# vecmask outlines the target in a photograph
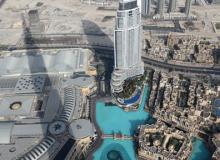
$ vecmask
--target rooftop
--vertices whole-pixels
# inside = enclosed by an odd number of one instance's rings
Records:
[[[63,83],[64,88],[66,86],[75,86],[83,88],[86,88],[94,85],[95,83],[95,79],[94,77],[86,76],[79,76],[77,77],[72,78],[74,79],[70,79],[64,80],[64,85]]]
[[[46,76],[44,75],[33,75],[29,76],[24,76],[20,77],[16,85],[15,90],[16,93],[38,93],[43,91],[44,84],[46,79]]]
[[[89,120],[83,119],[80,119],[73,121],[70,125],[69,131],[71,135],[75,139],[81,139],[87,137],[93,137],[95,134],[95,129],[93,125]]]
[[[0,122],[0,132],[1,130],[0,135],[0,144],[7,144],[11,142],[11,131],[14,123],[12,122]]]
[[[90,51],[85,49],[60,49],[58,50],[34,50],[28,51],[28,53],[25,51],[21,51],[3,52],[4,57],[3,55],[0,59],[0,65],[2,66],[0,70],[0,75],[13,75],[40,73],[66,73],[81,72],[85,72],[88,66],[87,66],[89,59]]]
[[[33,102],[35,98],[35,96],[22,96],[16,95],[18,96],[13,95],[15,96],[6,97],[2,97],[4,98],[0,101],[0,117],[6,117],[4,118],[12,117],[16,117],[29,116],[31,111]]]

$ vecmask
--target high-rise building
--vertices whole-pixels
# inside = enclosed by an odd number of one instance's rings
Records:
[[[211,3],[214,4],[220,4],[220,0],[211,0]]]
[[[41,23],[40,24],[40,20],[38,10],[31,10],[28,12],[29,24],[30,28],[30,32],[33,34],[38,34],[42,33],[43,29],[43,27]]]
[[[119,93],[119,92],[123,91],[123,85],[125,80],[132,77],[143,74],[144,70],[144,67],[141,58],[141,52],[142,48],[141,39],[141,16],[139,7],[137,5],[137,0],[120,0],[119,3],[119,7],[117,12],[115,29],[114,40],[114,58],[115,60],[114,71],[112,75],[111,87],[113,92]]]
[[[149,16],[150,14],[151,9],[150,11],[151,8],[151,0],[142,0],[141,10],[141,14],[144,16]]]
[[[188,17],[189,16],[191,5],[192,0],[186,0],[185,7],[185,13]]]
[[[142,4],[142,0],[137,0],[137,6],[141,9]]]
[[[178,0],[169,0],[169,5],[168,12],[175,12],[176,8],[176,1]]]
[[[160,14],[161,18],[163,16],[164,8],[164,6],[165,0],[158,0],[157,9],[157,13]]]

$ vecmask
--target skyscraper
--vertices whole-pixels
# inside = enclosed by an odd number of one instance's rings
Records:
[[[158,0],[157,9],[157,13],[160,14],[161,18],[163,16],[164,8],[164,6],[165,0]]]
[[[40,24],[40,20],[38,10],[30,10],[28,13],[29,22],[30,28],[30,32],[33,34],[38,34],[42,33],[43,29],[43,27],[41,23]]]
[[[117,12],[115,29],[114,40],[114,58],[115,60],[114,71],[112,75],[111,88],[112,86],[112,92],[121,92],[123,89],[123,84],[126,79],[139,75],[143,74],[144,70],[143,64],[141,60],[141,52],[142,48],[141,41],[141,19],[140,10],[138,6],[137,5],[137,0],[120,0],[119,3],[119,8]]]
[[[145,16],[149,16],[150,14],[151,4],[151,0],[142,0],[141,11],[142,15]]]
[[[168,12],[175,12],[176,8],[176,0],[169,0],[169,5]]]
[[[187,16],[188,17],[190,12],[191,4],[192,1],[190,0],[186,0],[185,7],[185,13]]]

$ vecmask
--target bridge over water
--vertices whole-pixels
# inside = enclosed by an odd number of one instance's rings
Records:
[[[104,134],[100,137],[103,139],[110,138],[117,140],[132,140],[135,139],[131,136],[129,136],[121,134]]]

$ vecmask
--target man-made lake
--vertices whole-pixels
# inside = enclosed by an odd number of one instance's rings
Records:
[[[144,108],[149,91],[147,86],[145,86],[143,95],[141,103],[137,111],[133,111],[127,112],[116,106],[105,106],[105,103],[101,102],[97,102],[96,107],[96,120],[103,134],[107,134],[120,133],[127,136],[133,136],[136,130],[138,125],[148,123],[152,120],[150,114],[144,110]],[[131,140],[116,140],[112,138],[106,138],[103,142],[99,149],[93,154],[94,160],[136,160],[135,154],[136,150],[135,143]],[[207,149],[201,140],[197,139],[194,143],[193,147],[193,151],[191,159],[194,160],[210,160],[210,155]]]

